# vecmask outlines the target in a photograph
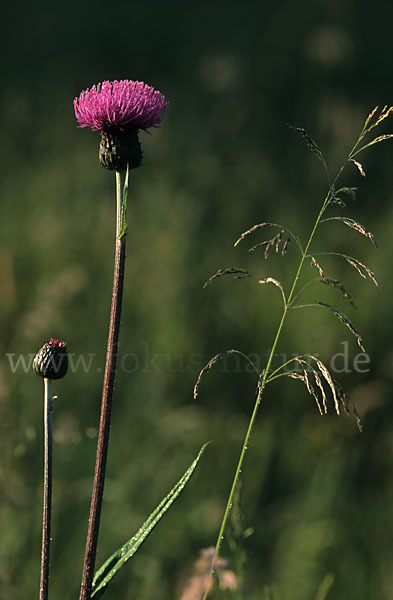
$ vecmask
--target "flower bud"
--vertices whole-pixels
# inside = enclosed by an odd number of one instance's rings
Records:
[[[114,131],[102,131],[99,152],[99,160],[104,167],[110,170],[121,171],[126,170],[128,164],[130,169],[136,168],[141,165],[142,156],[142,152],[137,129],[131,129],[126,131],[112,130]]]
[[[45,343],[36,355],[33,362],[33,369],[36,374],[48,379],[55,380],[63,378],[66,375],[68,367],[68,360],[66,342],[61,342],[52,338],[47,342]]]

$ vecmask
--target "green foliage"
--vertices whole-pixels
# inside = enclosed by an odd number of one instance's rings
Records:
[[[385,3],[382,10],[372,10],[367,1],[241,3],[166,3],[153,2],[114,5],[122,19],[111,18],[107,4],[9,4],[2,23],[3,45],[11,50],[4,61],[1,94],[0,263],[2,290],[0,301],[0,490],[0,597],[15,600],[37,597],[41,517],[41,385],[33,373],[12,372],[6,353],[32,354],[49,335],[68,340],[71,355],[94,355],[89,372],[80,368],[54,387],[54,497],[51,596],[78,598],[92,480],[104,352],[110,303],[114,225],[113,177],[97,163],[99,134],[76,130],[71,101],[85,87],[107,78],[144,78],[166,94],[171,103],[166,121],[150,136],[141,133],[145,163],[130,179],[128,249],[119,369],[115,390],[113,424],[100,538],[100,565],[128,531],[137,530],[154,498],[161,498],[205,439],[213,439],[209,460],[203,460],[184,496],[112,584],[107,597],[152,600],[174,600],[189,564],[214,540],[256,386],[250,366],[231,354],[206,381],[196,402],[191,393],[200,368],[223,348],[239,348],[262,365],[281,311],[275,286],[255,286],[251,279],[222,281],[203,290],[205,280],[228,262],[231,242],[239,232],[273,217],[303,237],[326,184],[322,170],[284,123],[303,124],[323,149],[331,171],[349,148],[369,107],[393,97],[393,80],[390,76],[392,4]],[[364,179],[354,163],[344,183],[359,188],[355,207],[347,197],[347,214],[375,233],[380,250],[344,225],[325,226],[316,252],[339,247],[342,254],[355,257],[370,268],[383,289],[381,295],[367,275],[369,286],[345,260],[314,254],[328,276],[345,281],[360,310],[356,312],[327,285],[319,293],[324,302],[338,306],[360,329],[371,360],[360,374],[354,368],[357,346],[327,310],[293,311],[281,344],[288,356],[318,352],[323,363],[335,355],[341,383],[357,406],[365,427],[361,436],[351,419],[320,415],[303,387],[285,379],[268,389],[243,473],[245,494],[242,510],[255,533],[244,542],[247,559],[244,577],[246,600],[260,600],[265,584],[275,600],[313,600],[327,572],[336,577],[326,600],[386,600],[390,595],[393,518],[392,371],[392,333],[393,176],[390,145],[379,144],[358,155],[368,176]],[[297,257],[296,244],[290,243],[285,261],[273,252],[265,264],[262,254],[240,244],[232,259],[259,277],[287,281]],[[349,340],[347,364],[342,341]],[[235,565],[227,545],[222,552]]]
[[[191,478],[202,455],[207,445],[206,443],[198,453],[197,457],[165,498],[160,503],[143,524],[136,534],[112,555],[109,558],[94,575],[92,597],[101,597],[102,593],[106,590],[108,585],[119,570],[137,551],[150,534],[173,503],[179,496]]]
[[[327,388],[332,394],[337,414],[340,414],[338,399],[340,399],[346,413],[350,415],[350,402],[341,387],[334,382],[331,372],[319,359],[311,355],[298,355],[273,371],[273,359],[279,346],[282,331],[287,319],[288,311],[294,308],[309,308],[313,306],[321,306],[329,309],[350,331],[356,338],[360,348],[366,353],[361,337],[351,321],[341,311],[330,305],[320,301],[293,306],[294,302],[314,279],[310,279],[298,292],[298,285],[306,258],[311,258],[311,265],[317,267],[320,272],[322,282],[340,290],[343,297],[349,299],[351,305],[355,306],[349,293],[340,281],[324,276],[323,271],[314,258],[308,254],[310,248],[315,242],[316,235],[325,212],[333,205],[346,206],[336,195],[336,184],[348,163],[360,152],[371,144],[364,146],[359,150],[359,146],[369,131],[392,113],[393,108],[385,106],[378,115],[376,107],[369,115],[357,140],[339,169],[332,183],[328,168],[322,152],[303,128],[293,128],[302,136],[310,150],[319,158],[325,167],[328,183],[328,190],[314,223],[310,225],[311,231],[303,249],[300,243],[301,255],[300,260],[295,269],[293,279],[287,296],[281,283],[271,276],[257,281],[261,284],[271,283],[279,289],[282,295],[283,311],[271,347],[267,352],[266,366],[258,373],[257,395],[243,442],[219,531],[215,548],[216,554],[220,554],[244,464],[247,450],[252,438],[252,434],[265,387],[271,380],[284,375],[301,380],[305,383],[308,392],[315,400],[321,415],[327,414],[326,392],[322,383],[324,379]],[[283,230],[270,240],[258,244],[252,247],[252,251],[261,245],[265,245],[265,259],[267,259],[270,248],[274,248],[277,255],[282,239]],[[353,219],[344,218],[342,222],[371,239],[377,248],[373,235]],[[197,380],[196,389],[202,377],[225,353],[214,357],[202,371]],[[251,233],[270,223],[262,223],[254,226],[242,234],[235,245]],[[218,271],[208,282],[210,283],[221,275],[236,272],[240,270],[231,268]],[[360,430],[362,430],[360,418],[355,407],[353,409]],[[378,142],[393,136],[379,136],[374,142]],[[203,596],[203,600],[207,599],[210,590],[206,587]],[[214,573],[215,566],[213,562],[210,569],[210,576]],[[303,374],[291,368],[300,366]],[[280,368],[286,371],[277,375]],[[333,217],[325,220],[330,220],[341,217]],[[316,384],[318,391],[314,387],[312,381]],[[311,363],[303,359],[311,359]],[[360,171],[364,174],[361,164]],[[291,365],[288,371],[287,365]]]

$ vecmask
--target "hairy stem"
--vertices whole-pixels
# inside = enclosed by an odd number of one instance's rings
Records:
[[[125,214],[123,191],[126,181],[126,174],[117,172],[116,177],[117,200],[115,260],[111,311],[102,397],[101,412],[94,479],[89,520],[86,548],[81,589],[80,600],[90,600],[91,596],[101,513],[110,431],[112,402],[115,378],[121,313],[125,262],[126,235],[121,233]]]
[[[48,596],[50,556],[51,526],[52,485],[52,418],[51,414],[52,408],[52,381],[46,378],[44,380],[44,483],[43,506],[43,517],[42,540],[40,589],[40,600],[47,600]]]

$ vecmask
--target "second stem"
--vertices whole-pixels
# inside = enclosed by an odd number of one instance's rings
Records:
[[[52,417],[51,413],[52,409],[52,380],[45,378],[44,381],[44,487],[43,510],[42,546],[41,559],[40,597],[40,600],[47,600],[48,596],[49,578],[51,530],[52,485]]]

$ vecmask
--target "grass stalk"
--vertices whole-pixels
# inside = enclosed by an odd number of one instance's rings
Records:
[[[310,246],[314,238],[318,226],[327,207],[336,184],[346,165],[356,153],[358,147],[366,132],[366,127],[364,127],[359,137],[344,162],[341,166],[333,182],[329,185],[329,189],[322,204],[321,208],[312,229],[305,247],[301,251],[301,256],[291,288],[288,296],[284,303],[284,309],[274,339],[263,375],[258,385],[258,392],[243,443],[232,483],[215,546],[215,555],[212,562],[210,573],[211,578],[214,574],[214,562],[219,555],[224,538],[224,533],[232,507],[235,494],[243,467],[252,432],[261,402],[265,387],[269,380],[269,375],[272,361],[286,320],[287,314],[295,297],[295,293],[304,262],[307,257]],[[209,593],[209,585],[205,591],[203,598],[205,600]]]

